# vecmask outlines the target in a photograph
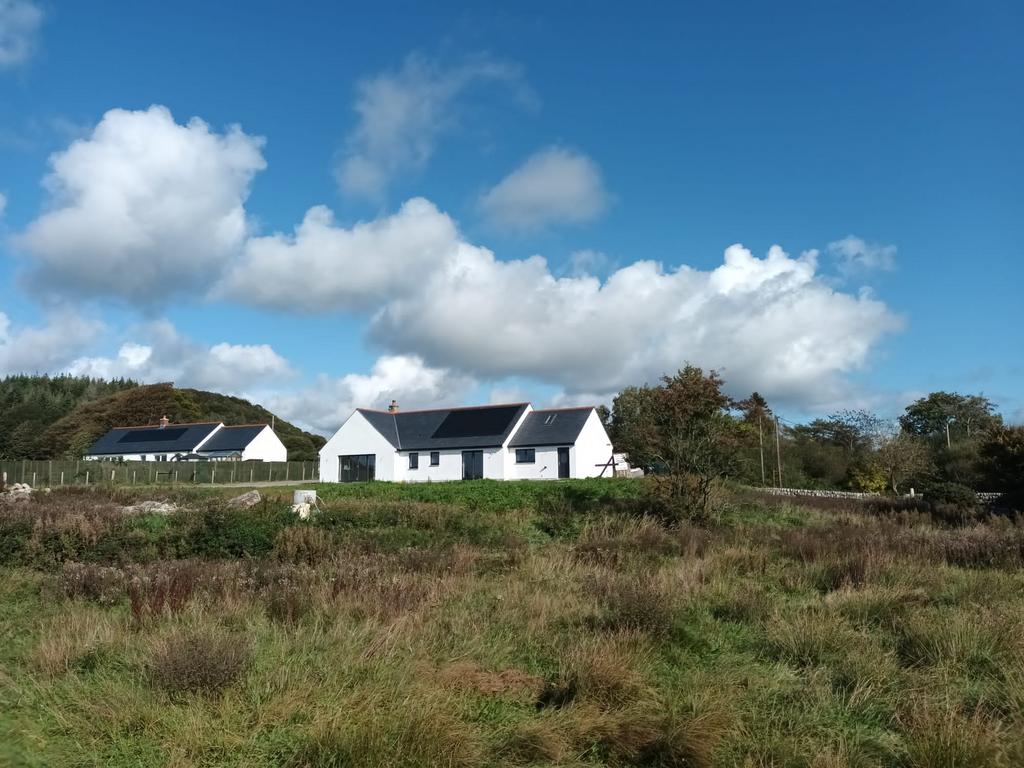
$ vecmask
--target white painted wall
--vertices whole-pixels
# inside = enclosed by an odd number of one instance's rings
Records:
[[[400,468],[400,462],[396,460],[397,452],[388,440],[376,430],[362,414],[356,411],[345,422],[320,451],[320,481],[325,482],[339,482],[339,471],[338,456],[343,455],[376,454],[375,476],[377,480],[402,480],[396,475]]]
[[[580,478],[595,477],[601,474],[602,465],[609,460],[613,450],[611,441],[596,411],[592,410],[577,439],[574,449],[571,453],[571,476]],[[611,477],[613,472],[610,466],[604,473],[604,477]]]
[[[517,479],[558,479],[558,469],[557,446],[535,447],[535,463],[531,464],[527,463],[521,464],[515,463],[515,448],[507,448],[508,454],[511,458],[513,473],[509,477]],[[572,451],[570,451],[570,469],[571,465]]]
[[[282,462],[287,461],[287,448],[268,424],[249,444],[242,452],[242,461],[252,460]]]
[[[430,467],[430,451],[419,451],[419,468],[414,470],[408,468],[410,451],[401,451],[397,453],[395,480],[407,482],[432,482],[455,481],[462,479],[462,449],[439,451],[439,465]],[[505,471],[504,448],[482,448],[484,477],[488,479],[502,479],[506,477]]]

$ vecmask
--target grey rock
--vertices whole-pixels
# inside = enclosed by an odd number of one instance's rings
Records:
[[[253,490],[233,498],[227,502],[228,507],[245,509],[254,507],[262,501],[262,496],[258,491]]]
[[[133,505],[122,507],[122,512],[127,515],[140,515],[144,514],[167,515],[175,513],[179,508],[173,502],[148,500],[139,502]]]

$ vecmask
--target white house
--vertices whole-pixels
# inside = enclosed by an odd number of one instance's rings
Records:
[[[158,425],[114,428],[94,442],[84,458],[90,460],[180,461],[225,460],[260,461],[287,461],[287,449],[268,424],[229,426],[219,422],[172,424],[164,416]]]
[[[410,411],[400,411],[394,401],[388,410],[356,409],[320,451],[320,480],[326,482],[350,482],[372,480],[416,482],[487,478],[496,479],[539,479],[580,478],[613,475],[611,442],[594,407],[535,410],[527,403]]]

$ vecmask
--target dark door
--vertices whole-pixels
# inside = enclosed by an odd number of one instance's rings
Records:
[[[463,480],[483,479],[483,451],[475,450],[477,451],[462,451]]]
[[[569,447],[558,447],[558,478],[569,478],[570,474]]]

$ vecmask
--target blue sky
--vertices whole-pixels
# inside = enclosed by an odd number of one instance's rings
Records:
[[[798,418],[850,404],[895,414],[913,397],[936,388],[986,393],[1013,419],[1024,418],[1024,342],[1021,335],[1024,240],[1024,8],[1018,3],[589,4],[515,3],[500,12],[470,3],[356,5],[250,3],[243,14],[229,4],[72,3],[0,0],[0,372],[61,370],[164,380],[246,394],[309,426],[330,431],[353,406],[397,400],[412,405],[527,397],[541,403],[605,399],[623,385],[651,379],[688,361],[722,369],[736,395],[758,388],[784,413]]]

